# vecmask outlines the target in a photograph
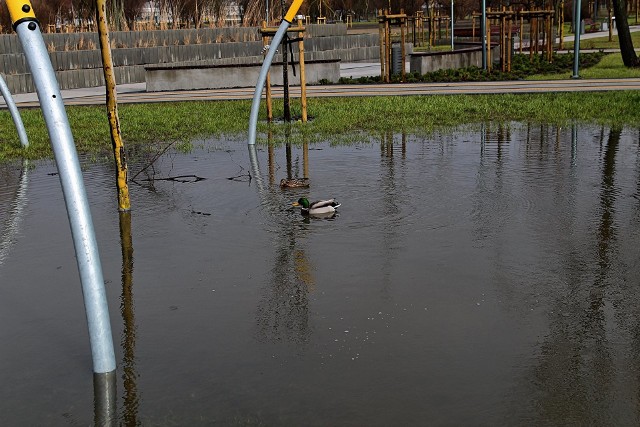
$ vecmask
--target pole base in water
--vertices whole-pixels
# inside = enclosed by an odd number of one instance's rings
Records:
[[[117,399],[116,386],[116,370],[110,372],[101,374],[93,373],[94,399],[94,426],[117,426],[116,399]]]

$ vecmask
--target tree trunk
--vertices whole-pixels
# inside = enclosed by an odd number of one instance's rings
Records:
[[[634,49],[628,22],[627,11],[627,0],[612,0],[614,13],[622,58],[623,62],[626,67],[636,67],[640,65],[639,61]]]

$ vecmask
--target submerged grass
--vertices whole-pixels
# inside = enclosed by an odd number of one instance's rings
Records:
[[[258,130],[259,140],[265,141],[267,132],[272,133],[274,141],[288,140],[293,143],[322,141],[327,140],[338,143],[368,140],[371,135],[389,131],[427,134],[435,130],[482,122],[520,121],[563,125],[572,121],[613,126],[640,126],[640,92],[632,91],[599,93],[550,93],[544,94],[375,97],[325,98],[309,100],[310,121],[305,124],[296,121],[290,124],[266,123],[264,108]],[[156,143],[187,142],[199,139],[224,136],[242,140],[246,138],[250,105],[250,101],[212,101],[121,105],[119,109],[122,134],[127,150],[137,152],[156,147]],[[44,121],[39,109],[25,109],[20,112],[31,144],[29,149],[22,151],[9,111],[0,110],[0,160],[23,158],[38,159],[52,156]],[[110,157],[111,144],[104,106],[84,107],[68,107],[67,111],[78,152],[96,157]],[[274,110],[275,116],[282,115],[282,100],[275,100]],[[293,113],[299,112],[299,102],[292,100]]]

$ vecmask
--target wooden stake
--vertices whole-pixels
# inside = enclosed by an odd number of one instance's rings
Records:
[[[110,127],[112,146],[116,169],[116,179],[119,211],[129,211],[131,207],[129,194],[126,157],[123,142],[121,136],[120,124],[118,114],[116,84],[109,39],[109,33],[106,16],[106,0],[96,0],[99,38],[101,50],[104,76],[106,87],[106,92],[107,114]]]
[[[304,57],[304,41],[303,43],[304,32],[300,31],[298,34],[299,42],[298,40],[299,55],[300,73],[301,95],[301,110],[302,122],[305,123],[307,122],[307,109],[306,86],[306,77]],[[302,27],[302,20],[298,18],[298,27]]]

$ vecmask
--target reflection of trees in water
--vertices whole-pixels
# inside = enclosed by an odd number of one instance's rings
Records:
[[[381,135],[380,144],[381,152],[380,167],[380,190],[381,210],[379,214],[385,219],[383,229],[381,233],[382,237],[381,248],[383,255],[383,262],[381,266],[382,278],[382,289],[385,297],[389,297],[392,269],[397,251],[400,247],[398,229],[403,201],[400,194],[404,188],[403,183],[396,174],[396,165],[397,157],[394,157],[394,149],[395,137],[391,131]],[[401,138],[401,161],[405,161],[406,151],[406,134],[402,133]],[[400,168],[401,174],[400,178],[404,178],[405,168]]]
[[[269,186],[259,185],[258,189],[262,200],[262,205],[268,215],[273,219],[272,224],[278,228],[275,232],[276,237],[274,266],[270,273],[269,285],[265,289],[265,293],[258,306],[256,316],[259,338],[268,341],[280,341],[284,340],[297,343],[305,343],[310,336],[309,315],[309,292],[313,291],[315,284],[311,266],[303,246],[298,243],[299,238],[306,238],[305,233],[306,228],[299,218],[295,220],[288,216],[283,216],[283,207],[291,204],[292,193],[275,186],[275,150],[271,144],[268,149]],[[287,178],[291,178],[294,169],[292,163],[293,156],[291,147],[288,143],[285,147]],[[250,146],[250,155],[253,171],[257,181],[261,183],[260,171],[255,152]]]
[[[498,124],[496,129],[492,129],[493,124],[483,124],[481,130],[481,148],[480,163],[477,174],[474,206],[472,214],[475,221],[476,227],[474,231],[475,239],[479,244],[484,245],[488,237],[497,230],[502,229],[505,220],[505,216],[496,211],[496,207],[505,206],[505,193],[503,177],[504,159],[504,145],[510,142],[511,135],[510,130],[505,130],[503,124]]]
[[[610,425],[618,397],[616,391],[616,370],[612,346],[607,334],[608,330],[606,305],[617,306],[609,301],[611,295],[619,290],[612,276],[612,261],[616,258],[617,248],[615,217],[616,188],[615,183],[615,164],[621,133],[621,129],[611,129],[603,156],[598,225],[596,232],[597,261],[593,275],[588,271],[590,266],[579,259],[585,256],[572,250],[566,271],[568,275],[566,292],[553,311],[549,334],[541,348],[538,366],[534,370],[534,380],[538,395],[536,403],[541,421],[555,423],[565,423],[569,420],[576,425]],[[637,335],[633,346],[638,347]]]
[[[276,341],[285,340],[293,342],[306,342],[309,337],[309,299],[308,295],[313,283],[310,266],[302,248],[296,248],[295,228],[289,230],[282,230],[276,249],[276,255],[271,273],[271,280],[266,294],[262,299],[257,311],[257,318],[259,325],[259,337],[269,341]]]

